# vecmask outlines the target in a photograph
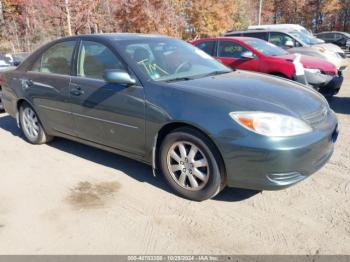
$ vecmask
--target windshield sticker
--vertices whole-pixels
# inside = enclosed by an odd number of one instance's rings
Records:
[[[144,60],[138,62],[138,64],[143,66],[149,75],[155,77],[155,78],[159,78],[160,77],[157,71],[159,71],[165,74],[165,75],[169,75],[169,73],[163,69],[158,65],[155,63],[148,63],[148,59],[144,59]]]

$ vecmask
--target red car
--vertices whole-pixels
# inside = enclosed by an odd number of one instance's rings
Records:
[[[231,68],[247,70],[270,74],[294,80],[296,80],[296,68],[293,62],[296,56],[295,54],[291,54],[284,50],[272,44],[260,39],[245,37],[221,37],[217,38],[208,38],[195,40],[191,43]],[[336,66],[325,60],[308,56],[301,56],[300,62],[305,69],[305,75],[307,82],[324,95],[329,96],[334,95],[339,92],[343,79],[341,73],[338,73]]]

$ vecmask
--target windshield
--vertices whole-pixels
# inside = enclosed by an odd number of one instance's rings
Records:
[[[266,56],[279,56],[286,55],[289,53],[284,50],[271,43],[269,43],[265,41],[257,39],[246,39],[248,40],[244,40],[244,42],[252,47],[259,52],[265,55]]]
[[[317,39],[312,36],[305,34],[299,31],[290,31],[292,32],[288,32],[288,33],[296,38],[301,41],[308,45],[312,45],[320,43],[317,40]]]
[[[232,72],[232,70],[217,61],[203,51],[187,43],[179,40],[162,38],[156,38],[154,39],[148,39],[125,41],[117,45],[121,46],[124,52],[137,67],[145,74],[155,81],[164,81],[185,80],[202,77],[213,74],[218,74]]]

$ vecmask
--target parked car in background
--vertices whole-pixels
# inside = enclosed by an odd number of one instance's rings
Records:
[[[304,55],[314,56],[320,58],[326,59],[327,61],[331,62],[336,66],[338,70],[342,71],[346,69],[349,64],[348,60],[346,58],[344,51],[338,48],[337,47],[338,51],[331,51],[335,49],[332,45],[331,47],[326,44],[321,44],[313,43],[311,38],[307,37],[306,35],[294,30],[251,30],[247,31],[228,32],[224,36],[244,36],[258,38],[272,43],[282,48],[287,50],[292,53],[298,53]],[[309,41],[307,43],[303,41]]]
[[[2,101],[3,91],[2,93],[1,78],[1,74],[6,71],[12,69],[10,68],[14,68],[13,67],[11,63],[11,58],[6,54],[0,54],[0,113],[4,112],[4,107]]]
[[[169,184],[179,195],[199,201],[213,197],[226,186],[268,190],[282,189],[303,180],[321,168],[332,156],[338,133],[336,116],[322,96],[312,89],[283,79],[241,70],[233,71],[201,50],[185,42],[167,37],[132,34],[107,34],[103,35],[83,35],[60,39],[43,46],[14,70],[6,72],[3,79],[4,104],[7,112],[17,119],[25,137],[30,143],[39,144],[47,142],[54,136],[63,137],[124,155],[152,165],[155,170],[159,169]]]
[[[217,38],[204,38],[193,41],[192,44],[201,49],[226,65],[234,69],[241,69],[265,73],[287,78],[292,80],[296,80],[296,69],[294,63],[295,55],[289,53],[283,49],[276,46],[261,39],[245,37],[221,37]],[[301,56],[301,62],[304,68],[307,82],[320,92],[326,96],[332,96],[338,93],[343,81],[343,76],[339,75],[336,67],[331,63],[323,59],[307,56]]]
[[[335,44],[343,48],[345,48],[349,49],[350,47],[350,34],[345,32],[332,31],[330,32],[323,32],[316,34],[315,34],[318,38],[323,39],[326,43],[330,43]]]
[[[300,25],[296,24],[268,24],[264,25],[252,25],[248,27],[248,30],[293,30],[301,32],[307,35],[311,36],[313,35],[311,31],[308,30],[304,27]]]

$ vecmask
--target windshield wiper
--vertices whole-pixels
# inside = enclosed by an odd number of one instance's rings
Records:
[[[235,69],[232,69],[232,71],[222,71],[224,70],[218,71],[214,71],[207,74],[200,76],[202,77],[206,77],[218,75],[230,73],[233,71],[235,71]]]
[[[187,77],[178,77],[176,78],[169,79],[167,80],[163,80],[166,82],[171,82],[182,81],[186,81],[193,80],[193,78]]]

